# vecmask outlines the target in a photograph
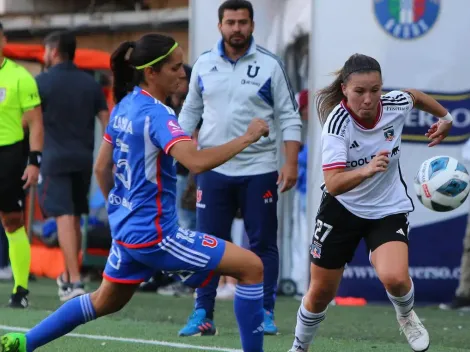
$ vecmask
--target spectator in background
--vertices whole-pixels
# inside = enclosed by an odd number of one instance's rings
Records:
[[[253,38],[254,24],[252,3],[244,0],[227,0],[219,8],[219,29],[223,38],[211,50],[201,55],[194,65],[188,95],[179,117],[180,126],[188,133],[192,134],[202,117],[204,121],[199,133],[198,143],[202,149],[218,146],[241,134],[255,116],[263,119],[270,124],[270,134],[221,166],[197,176],[197,230],[204,233],[213,233],[225,240],[230,240],[232,222],[237,210],[241,209],[250,242],[250,249],[262,259],[264,267],[264,334],[276,335],[278,330],[274,322],[274,310],[279,270],[279,256],[277,244],[277,211],[278,189],[282,192],[290,190],[297,182],[297,161],[301,135],[301,123],[295,98],[281,60],[273,54],[256,44]],[[179,336],[215,335],[217,331],[213,319],[216,291],[220,276],[215,275],[205,287],[197,289],[195,309],[184,328],[179,332]],[[278,174],[277,138],[283,139],[286,161]],[[281,135],[276,137],[276,127],[279,123]],[[236,297],[244,292],[236,291]]]
[[[81,247],[81,234],[80,217],[89,212],[88,195],[92,173],[94,142],[95,118],[98,117],[104,131],[109,119],[108,107],[100,84],[94,80],[93,76],[78,69],[73,62],[76,48],[76,38],[71,32],[54,32],[45,38],[45,49],[44,62],[48,70],[37,76],[39,91],[43,103],[44,125],[45,131],[43,163],[41,169],[42,181],[39,188],[39,202],[46,217],[54,217],[57,223],[58,238],[65,260],[65,272],[58,277],[59,295],[61,301],[65,301],[85,293],[84,285],[81,280],[79,262],[79,254]]]

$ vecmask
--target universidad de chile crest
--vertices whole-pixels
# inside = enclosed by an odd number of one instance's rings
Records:
[[[437,20],[440,8],[440,0],[374,0],[375,14],[381,26],[391,35],[396,38],[406,40],[418,38],[424,35],[433,27]]]

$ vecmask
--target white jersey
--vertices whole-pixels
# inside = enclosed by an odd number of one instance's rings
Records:
[[[352,213],[362,218],[371,219],[378,219],[390,215],[400,213],[407,213],[414,210],[413,202],[407,193],[407,188],[401,173],[399,162],[402,132],[405,120],[405,114],[413,108],[413,99],[408,93],[400,91],[393,91],[381,97],[375,122],[372,128],[366,128],[354,117],[354,113],[349,109],[344,101],[336,106],[327,118],[322,131],[322,166],[324,171],[343,167],[347,171],[366,166],[379,151],[389,151],[390,162],[386,171],[377,173],[353,189],[336,197],[336,199]]]

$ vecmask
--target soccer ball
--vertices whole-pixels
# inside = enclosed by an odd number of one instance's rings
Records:
[[[427,160],[422,163],[414,180],[414,187],[418,198],[423,205],[432,210],[440,212],[445,212],[453,210],[459,207],[466,199],[470,190],[470,177],[468,172],[464,165],[454,158],[447,156],[437,156]]]

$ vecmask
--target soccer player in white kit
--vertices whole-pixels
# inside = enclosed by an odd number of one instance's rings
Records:
[[[429,346],[429,334],[413,310],[414,300],[414,287],[408,272],[408,213],[415,210],[400,171],[401,136],[406,115],[413,107],[439,117],[439,121],[432,126],[426,135],[430,140],[429,147],[439,144],[447,135],[452,125],[452,117],[444,107],[431,97],[417,90],[392,91],[382,96],[382,84],[381,67],[375,59],[357,53],[348,59],[332,84],[319,92],[316,98],[319,116],[323,125],[322,136],[322,164],[324,176],[323,197],[316,219],[316,226],[310,249],[311,261],[311,278],[309,290],[304,297],[298,311],[295,338],[291,352],[307,351],[314,338],[320,323],[324,320],[328,305],[334,298],[342,277],[345,264],[351,261],[360,240],[364,238],[370,253],[370,260],[386,290],[388,296],[395,308],[400,328],[414,351],[426,351]]]

